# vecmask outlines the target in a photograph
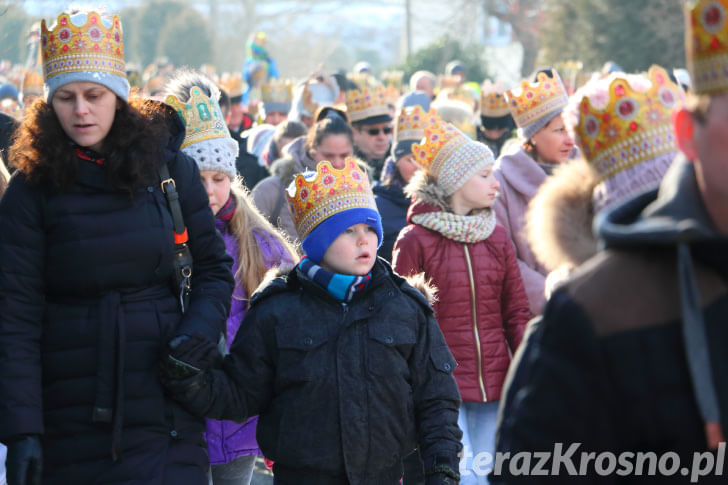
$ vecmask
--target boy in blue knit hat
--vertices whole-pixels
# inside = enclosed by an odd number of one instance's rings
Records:
[[[398,484],[402,474],[402,459],[419,446],[423,458],[427,485],[459,483],[458,460],[461,433],[456,423],[460,399],[452,373],[456,365],[425,297],[375,255],[382,238],[381,223],[367,177],[349,157],[344,168],[336,169],[328,162],[320,162],[315,172],[298,175],[287,191],[289,202],[306,257],[292,271],[262,285],[251,300],[248,312],[221,368],[205,369],[214,350],[194,340],[173,349],[163,368],[163,381],[175,398],[196,415],[239,421],[259,413],[258,443],[266,457],[273,460],[276,485]]]

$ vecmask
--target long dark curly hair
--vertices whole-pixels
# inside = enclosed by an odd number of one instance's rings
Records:
[[[136,96],[131,96],[128,103],[120,103],[121,107],[117,110],[111,128],[104,141],[104,163],[109,184],[116,189],[132,194],[137,188],[156,178],[156,166],[162,161],[163,151],[171,136],[169,126],[170,111],[165,105]],[[79,160],[50,103],[38,98],[26,113],[10,151],[10,163],[27,177],[29,183],[39,186],[49,193],[62,193],[73,185],[79,169]]]

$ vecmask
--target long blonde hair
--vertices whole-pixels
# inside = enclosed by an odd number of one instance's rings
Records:
[[[3,161],[2,157],[0,157],[0,197],[4,193],[9,183],[10,175]]]
[[[262,251],[254,234],[256,230],[272,245],[279,245],[283,253],[289,257],[293,264],[297,262],[299,255],[297,247],[278,231],[259,211],[255,206],[248,190],[242,184],[238,178],[231,184],[231,196],[235,198],[236,207],[230,223],[230,231],[238,243],[238,268],[234,276],[237,284],[243,284],[248,299],[263,280],[268,270],[264,260]]]

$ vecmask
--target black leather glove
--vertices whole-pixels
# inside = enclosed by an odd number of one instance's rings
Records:
[[[42,474],[42,449],[40,437],[36,435],[26,435],[7,444],[8,451],[6,461],[6,473],[8,485],[40,485]]]
[[[425,485],[457,485],[460,481],[460,475],[457,469],[454,469],[449,462],[451,461],[443,458],[436,458],[436,464],[430,469],[426,471],[426,476]]]
[[[162,368],[163,374],[170,379],[185,379],[196,375],[219,364],[221,360],[221,356],[217,346],[203,337],[186,335],[179,335],[171,340],[168,345],[169,352]]]

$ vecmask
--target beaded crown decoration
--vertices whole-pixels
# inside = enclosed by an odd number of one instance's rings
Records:
[[[533,83],[524,80],[518,88],[506,91],[505,96],[516,124],[520,127],[528,125],[557,110],[565,107],[568,102],[568,94],[557,72],[552,70],[554,77],[549,77],[546,73],[542,72],[537,75],[537,82]]]
[[[126,79],[124,55],[124,46],[121,23],[118,16],[114,15],[109,21],[96,12],[90,12],[86,15],[72,16],[64,12],[58,16],[56,23],[50,31],[46,26],[45,19],[41,23],[41,43],[44,78],[47,80],[57,75],[85,71],[108,72]],[[73,22],[83,22],[78,24]]]
[[[691,75],[693,92],[697,94],[710,94],[728,90],[728,0],[701,0],[686,3],[686,28],[685,33],[687,66]]]
[[[389,115],[388,101],[385,88],[378,86],[375,88],[365,88],[361,90],[356,89],[347,91],[346,98],[347,113],[351,122],[357,122],[372,117],[385,115]]]
[[[293,96],[293,84],[288,80],[283,80],[273,79],[261,86],[261,101],[265,103],[291,103]]]
[[[397,119],[397,123],[394,135],[395,142],[410,140],[420,141],[424,136],[424,129],[429,126],[439,121],[435,111],[432,107],[429,112],[424,112],[419,104],[400,109]]]
[[[181,149],[197,142],[219,138],[229,138],[230,134],[224,120],[219,104],[206,96],[199,87],[193,86],[190,90],[190,97],[188,101],[183,103],[174,95],[167,96],[165,102],[177,111],[184,121],[186,129],[185,139],[181,145]]]
[[[287,188],[287,197],[292,209],[292,213],[297,232],[301,240],[305,239],[312,230],[322,222],[333,215],[349,209],[362,208],[377,210],[377,208],[367,175],[360,169],[355,159],[351,157],[346,157],[344,169],[336,169],[327,161],[323,161],[318,164],[315,172],[311,171],[296,175],[293,183]]]
[[[599,174],[601,180],[605,180],[626,169],[652,158],[676,150],[671,121],[671,113],[685,102],[685,96],[681,88],[672,82],[664,69],[658,66],[652,66],[647,73],[652,86],[645,92],[635,91],[626,79],[618,77],[613,80],[609,87],[609,100],[603,109],[596,109],[587,97],[581,100],[579,107],[579,121],[575,129],[577,141],[586,158]]]

